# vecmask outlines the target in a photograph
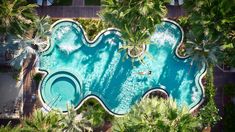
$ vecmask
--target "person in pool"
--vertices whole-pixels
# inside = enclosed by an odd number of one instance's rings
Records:
[[[152,71],[148,71],[144,72],[138,72],[138,74],[143,75],[151,75]]]

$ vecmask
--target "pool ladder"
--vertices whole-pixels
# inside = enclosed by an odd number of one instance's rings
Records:
[[[60,93],[57,97],[50,102],[48,104],[49,107],[51,107],[57,102],[55,101],[59,101],[57,100],[61,97]]]

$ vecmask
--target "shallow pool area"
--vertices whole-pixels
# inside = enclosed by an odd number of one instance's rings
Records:
[[[165,21],[158,25],[155,32],[150,38],[150,44],[146,44],[147,46],[146,53],[144,54],[143,63],[135,62],[133,64],[130,58],[126,59],[128,55],[123,51],[117,51],[123,45],[123,41],[119,32],[114,29],[108,29],[100,33],[92,42],[87,40],[81,25],[73,21],[67,20],[62,20],[53,25],[52,30],[52,35],[49,41],[51,46],[40,55],[40,70],[45,72],[46,74],[41,83],[39,91],[43,103],[47,108],[58,109],[63,111],[67,111],[67,104],[73,104],[76,108],[80,107],[86,98],[93,97],[99,100],[110,113],[116,115],[122,115],[128,112],[135,103],[141,100],[148,91],[156,89],[162,89],[166,91],[170,97],[176,100],[179,105],[186,105],[190,108],[193,108],[201,102],[203,98],[203,88],[201,84],[201,78],[206,70],[205,67],[198,67],[198,65],[190,65],[190,58],[179,58],[176,54],[176,50],[183,38],[183,33],[178,25],[170,21]],[[151,71],[151,74],[138,74],[147,71]]]

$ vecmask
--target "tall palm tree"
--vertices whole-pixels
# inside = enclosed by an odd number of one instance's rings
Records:
[[[27,31],[31,26],[33,21],[37,16],[35,12],[35,7],[37,7],[37,5],[33,4],[28,4],[26,0],[1,0],[0,3],[0,32],[5,35],[11,34],[16,35],[21,35]]]
[[[22,130],[25,131],[36,132],[41,131],[39,132],[55,131],[62,130],[61,127],[58,122],[60,122],[62,119],[62,117],[56,112],[43,113],[42,111],[38,110],[34,112],[31,118],[27,118],[24,120],[23,121],[23,126]]]
[[[34,55],[37,57],[33,60],[34,59],[30,59],[35,62],[31,62],[34,64],[32,68],[36,66],[37,65],[35,65],[38,60],[39,55],[38,57],[37,50],[32,48],[30,48],[36,45],[37,46],[39,51],[45,50],[44,49],[46,46],[47,48],[48,43],[46,40],[47,37],[50,36],[50,30],[49,32],[50,26],[50,18],[49,16],[45,16],[45,17],[38,18],[37,17],[33,23],[34,27],[35,27],[34,31],[33,35],[34,34],[33,38],[21,38],[20,45],[21,48],[19,50],[18,56],[17,56],[13,59],[10,62],[11,65],[16,68],[20,66],[25,58],[29,58],[29,56]]]
[[[173,100],[166,100],[154,98],[150,99],[151,98],[145,98],[138,104],[134,106],[128,114],[123,117],[115,118],[115,119],[113,127],[113,131],[123,132],[134,131],[144,131],[153,132],[157,131],[162,132],[168,131],[169,132],[175,132],[179,131],[186,132],[188,131],[192,132],[197,130],[197,129],[200,125],[199,119],[198,119],[190,114],[188,109],[185,107],[179,108]]]
[[[67,108],[68,106],[68,113],[66,113],[63,117],[63,118],[60,123],[61,123],[61,125],[63,129],[63,131],[68,132],[81,132],[88,131],[88,132],[92,131],[91,127],[87,126],[89,125],[89,122],[86,120],[84,118],[82,114],[82,113],[78,115],[76,111],[73,106],[69,106],[68,104]]]
[[[34,30],[34,34],[33,38],[27,38],[29,39],[24,41],[27,43],[37,45],[39,48],[39,50],[42,50],[48,45],[47,40],[47,36],[48,38],[51,34],[49,30],[50,30],[51,22],[51,20],[49,16],[45,16],[45,17],[38,18],[33,22]]]
[[[120,29],[123,38],[126,43],[127,44],[121,48],[128,49],[133,49],[133,51],[138,50],[143,47],[141,46],[144,44],[148,41],[150,34],[154,32],[156,24],[159,24],[164,16],[166,15],[167,11],[165,6],[164,4],[169,1],[167,0],[130,0],[104,0],[102,4],[102,9],[99,15],[104,22],[113,26],[119,29]]]
[[[234,13],[235,5],[235,1],[225,0],[188,0],[184,2],[184,6],[188,14],[189,18],[189,22],[190,26],[194,33],[198,34],[202,33],[207,32],[210,37],[212,40],[216,40],[219,35],[221,38],[219,45],[224,45],[227,47],[228,45],[233,45],[232,48],[229,46],[229,49],[224,50],[223,52],[229,55],[222,56],[220,60],[223,63],[225,59],[228,62],[235,62],[234,60],[235,34],[234,30],[235,28],[235,18]]]
[[[195,63],[196,63],[200,66],[204,65],[202,64],[206,64],[206,66],[209,66],[211,63],[212,65],[217,63],[217,55],[220,50],[219,42],[220,38],[219,37],[215,40],[212,40],[209,36],[202,34],[203,35],[199,35],[195,36],[193,32],[189,32],[188,37],[187,35],[188,40],[186,42],[186,54],[190,56],[192,58],[191,62],[191,66]]]

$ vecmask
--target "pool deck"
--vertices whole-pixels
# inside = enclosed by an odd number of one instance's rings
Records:
[[[224,91],[223,87],[227,84],[235,84],[235,72],[225,72],[220,69],[217,67],[215,67],[214,70],[214,84],[216,88],[215,102],[216,102],[217,107],[219,110],[219,115],[222,116],[224,115],[224,107],[225,103],[224,96]],[[220,122],[216,124],[216,125],[212,130],[212,132],[219,132],[223,131],[223,123],[221,120]]]
[[[48,15],[53,18],[76,18],[80,17],[91,18],[98,18],[98,17],[97,13],[100,11],[101,7],[99,6],[85,6],[84,4],[84,0],[73,0],[72,5],[68,6],[56,6],[42,7],[38,7],[37,10],[38,15],[43,16]],[[182,16],[186,14],[182,6],[175,6],[167,5],[168,11],[167,17],[170,18],[174,19],[180,16]]]

